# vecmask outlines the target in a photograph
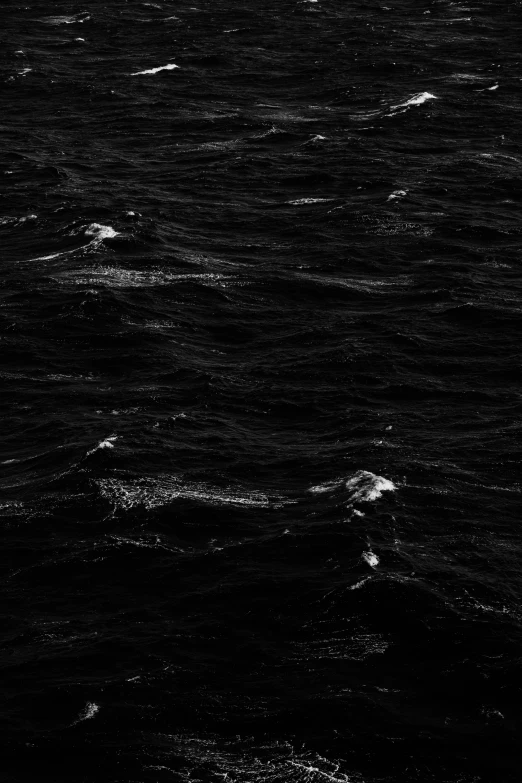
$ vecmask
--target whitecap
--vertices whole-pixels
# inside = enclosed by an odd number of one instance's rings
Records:
[[[100,709],[99,705],[93,702],[87,702],[85,707],[79,714],[77,719],[71,725],[75,725],[81,722],[92,718],[98,713]]]
[[[311,144],[315,144],[324,140],[328,137],[323,136],[319,134],[317,134],[312,137],[306,141],[301,144],[301,146],[306,146]]]
[[[421,105],[430,100],[438,99],[436,96],[428,92],[423,92],[417,94],[413,96],[408,100],[403,103],[391,106],[392,113],[400,109],[407,110],[409,107]]]
[[[0,217],[0,225],[7,225],[19,223],[23,223],[29,220],[35,220],[38,216],[35,214],[29,214],[31,215],[20,217]]]
[[[390,194],[387,200],[389,201],[398,199],[407,195],[408,190],[396,190]]]
[[[131,74],[131,76],[144,75],[153,75],[161,71],[168,70],[172,70],[180,67],[175,64],[167,64],[167,65],[154,68]]]
[[[114,443],[119,436],[113,435],[99,442],[97,446],[87,452],[87,456],[99,450],[108,449],[114,449]]]
[[[310,487],[308,491],[314,493],[326,493],[333,492],[344,484],[344,487],[351,491],[350,501],[350,505],[356,502],[370,502],[376,500],[381,497],[384,491],[396,491],[396,486],[388,479],[368,471],[359,470],[351,477],[347,479],[337,479]],[[363,512],[359,512],[357,516],[364,516]]]
[[[95,223],[91,223],[85,230],[85,234],[88,236],[93,236],[97,242],[101,242],[102,240],[115,237],[119,235],[119,232],[118,232],[110,226],[106,226],[101,224]]]
[[[388,491],[395,491],[396,487],[393,482],[383,477],[370,472],[361,470],[357,472],[354,476],[347,480],[345,485],[347,489],[353,491],[351,502],[371,502],[381,497],[383,492]]]
[[[379,563],[379,558],[375,555],[371,549],[366,552],[363,552],[361,556],[364,561],[373,568],[376,568]]]

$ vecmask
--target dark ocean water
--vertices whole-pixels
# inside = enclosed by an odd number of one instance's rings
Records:
[[[8,0],[0,8],[1,161],[0,165],[2,449],[1,645],[3,753],[0,780],[28,783],[223,783],[504,783],[520,781],[522,594],[521,478],[522,170],[522,4],[519,0],[471,1],[231,0],[177,2]]]

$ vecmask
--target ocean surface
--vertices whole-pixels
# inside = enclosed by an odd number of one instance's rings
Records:
[[[1,781],[17,783],[519,783],[521,778],[522,510],[522,276],[522,3],[518,0],[213,0],[4,1],[0,10],[1,474]]]

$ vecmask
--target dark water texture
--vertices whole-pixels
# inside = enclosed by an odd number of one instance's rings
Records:
[[[1,248],[2,572],[2,781],[66,783],[175,781],[214,783],[469,783],[519,780],[521,621],[521,202],[522,198],[520,2],[292,0],[46,2],[2,3],[0,221]]]

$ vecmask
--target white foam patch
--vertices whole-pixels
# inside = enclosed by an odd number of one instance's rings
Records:
[[[449,77],[454,80],[461,81],[482,81],[486,80],[490,77],[488,76],[478,74],[457,73],[453,74]]]
[[[118,267],[104,267],[84,268],[64,272],[55,275],[55,280],[75,285],[104,286],[110,288],[143,288],[192,282],[208,285],[216,285],[220,287],[225,287],[231,283],[241,283],[237,278],[215,273],[194,273],[174,274],[160,269],[152,270],[144,270],[126,269]]]
[[[390,480],[367,471],[358,471],[353,477],[347,480],[345,485],[352,493],[351,502],[369,502],[374,501],[381,497],[383,492],[392,492],[396,490],[396,486]]]
[[[91,18],[90,15],[80,15],[73,16],[55,16],[47,17],[41,20],[43,22],[47,24],[54,25],[68,24],[83,23]]]
[[[347,588],[352,591],[357,590],[364,586],[367,582],[371,581],[373,578],[371,575],[360,580]]]
[[[248,491],[238,487],[215,487],[207,484],[184,481],[182,477],[165,475],[161,475],[154,479],[147,478],[124,481],[117,479],[101,479],[97,482],[102,496],[114,505],[115,509],[129,510],[137,506],[143,506],[148,509],[160,508],[177,499],[186,499],[216,505],[224,505],[275,508],[295,501],[286,500],[281,496],[270,496],[258,491]]]
[[[303,198],[286,202],[287,203],[294,205],[310,204],[314,203],[329,202],[335,200],[332,198],[315,198],[309,197],[307,198]]]
[[[363,660],[371,655],[384,653],[389,648],[389,643],[382,634],[362,632],[345,636],[338,632],[328,637],[296,644],[296,657],[309,661],[314,659],[333,660]]]
[[[187,551],[179,547],[172,546],[167,543],[164,543],[159,534],[151,534],[145,535],[135,538],[113,534],[109,534],[107,538],[113,546],[131,545],[140,548],[163,550],[166,550],[172,552],[182,553]]]
[[[60,257],[66,255],[67,255],[72,251],[62,251],[64,252],[53,253],[55,254],[50,254],[46,256],[29,259],[30,263],[32,261],[45,261]]]
[[[320,768],[307,762],[288,760],[288,764],[304,772],[299,774],[299,780],[306,781],[313,781],[326,780],[332,783],[353,783],[353,778],[349,777],[343,773],[338,773],[339,765],[335,765],[334,772],[321,770]],[[317,0],[305,0],[305,2],[317,2]]]
[[[390,288],[408,286],[412,284],[414,278],[404,275],[397,275],[387,279],[353,278],[337,278],[329,276],[323,276],[315,275],[303,272],[297,272],[296,276],[316,283],[320,285],[330,285],[342,288],[380,295],[384,295],[388,294]]]
[[[326,493],[331,492],[343,485],[344,479],[340,478],[325,483],[310,487],[308,491],[314,493]]]
[[[362,783],[362,777],[358,774],[346,773],[342,771],[343,762],[329,759],[313,752],[306,752],[301,745],[297,750],[287,741],[264,740],[261,745],[252,738],[238,735],[231,739],[221,740],[213,735],[197,735],[163,734],[165,749],[156,749],[154,763],[146,766],[147,770],[168,771],[167,780],[177,776],[172,759],[183,758],[187,772],[182,775],[184,780],[209,781],[209,769],[213,770],[212,778],[223,782],[236,781],[240,783]],[[336,688],[337,695],[344,696],[343,689]],[[152,779],[159,780],[157,773]],[[262,709],[266,715],[266,705]]]
[[[130,74],[131,76],[144,75],[153,75],[162,71],[176,69],[180,67],[175,64],[171,63],[166,65]]]

